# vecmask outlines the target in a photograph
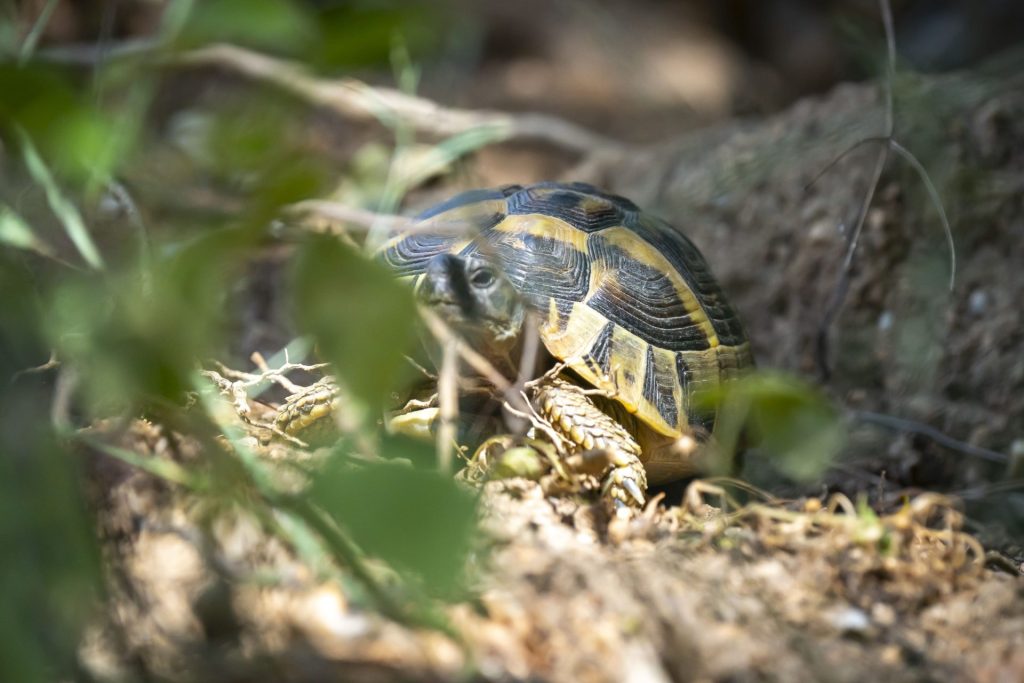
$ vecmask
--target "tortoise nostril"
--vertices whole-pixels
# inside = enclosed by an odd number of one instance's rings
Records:
[[[421,286],[421,295],[428,300],[437,300],[457,304],[467,316],[471,316],[475,311],[476,305],[466,276],[464,260],[460,257],[452,254],[439,254],[431,259],[428,263],[424,280]]]

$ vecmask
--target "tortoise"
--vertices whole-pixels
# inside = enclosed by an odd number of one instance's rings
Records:
[[[421,299],[503,372],[515,373],[527,315],[536,315],[539,337],[552,365],[549,379],[537,382],[531,398],[537,410],[576,452],[600,451],[608,455],[604,491],[619,504],[643,504],[647,483],[662,483],[695,473],[694,446],[714,429],[715,415],[700,406],[695,395],[738,376],[753,363],[745,331],[699,251],[684,234],[625,199],[583,183],[547,183],[467,191],[421,213],[413,230],[393,236],[377,254],[399,277],[410,281]],[[469,224],[473,232],[452,230]]]

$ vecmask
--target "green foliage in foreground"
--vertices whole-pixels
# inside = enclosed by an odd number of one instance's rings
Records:
[[[300,327],[320,341],[320,351],[332,364],[341,381],[354,399],[373,409],[379,409],[387,392],[394,389],[400,369],[405,368],[404,355],[411,351],[417,314],[410,290],[397,281],[387,269],[331,237],[314,237],[306,241],[294,262],[292,306]]]
[[[463,566],[470,549],[474,530],[475,500],[468,490],[457,485],[451,477],[434,470],[414,469],[398,465],[381,465],[352,469],[337,460],[318,476],[311,493],[312,499],[350,532],[354,541],[367,552],[387,561],[397,568],[421,578],[432,593],[452,594],[461,585]]]
[[[0,571],[0,680],[30,683],[74,678],[81,634],[103,595],[101,563],[91,514],[84,502],[85,471],[98,450],[170,481],[215,505],[246,505],[311,566],[332,568],[328,575],[363,586],[362,603],[397,618],[444,628],[419,607],[418,595],[456,594],[474,530],[474,501],[450,479],[433,471],[396,466],[351,468],[342,447],[309,496],[279,489],[271,472],[207,411],[206,385],[197,379],[198,364],[216,358],[243,368],[249,351],[271,354],[278,349],[232,349],[245,324],[236,288],[270,237],[268,228],[287,203],[328,193],[339,170],[309,147],[297,102],[256,89],[216,97],[161,121],[166,73],[157,63],[125,59],[88,73],[35,59],[53,2],[33,26],[0,25],[0,337],[0,535],[4,548]],[[386,65],[397,43],[419,57],[438,49],[437,11],[426,4],[356,2],[332,9],[286,0],[192,2],[172,0],[154,37],[170,57],[174,51],[227,40],[301,58],[318,70]],[[377,265],[330,240],[317,238],[298,248],[293,311],[324,357],[336,363],[359,417],[360,443],[377,443],[376,409],[400,381],[416,315],[410,294]],[[93,442],[85,449],[75,428],[102,417],[129,418],[145,415],[185,431],[203,443],[206,462],[187,466]],[[398,568],[407,586],[383,587],[363,565],[369,554]],[[108,221],[97,208],[111,203],[122,181],[135,205],[127,215]],[[423,454],[406,444],[387,441],[389,456],[424,462]],[[54,351],[60,368],[24,373],[44,363]],[[222,435],[235,442],[236,452],[228,456],[215,440]]]
[[[82,502],[80,460],[54,434],[49,421],[50,393],[35,377],[16,373],[47,360],[39,333],[38,310],[31,273],[8,251],[0,251],[0,292],[4,298],[0,311],[0,541],[3,547],[0,574],[0,679],[7,681],[50,681],[71,670],[80,632],[100,592],[98,555],[91,520]]]
[[[720,413],[716,435],[723,458],[728,462],[744,443],[757,450],[771,469],[793,480],[807,482],[819,478],[836,458],[846,441],[846,431],[839,412],[818,389],[797,378],[776,372],[758,371],[707,394],[700,399],[706,404],[718,406]],[[722,465],[723,472],[728,472],[732,465]]]

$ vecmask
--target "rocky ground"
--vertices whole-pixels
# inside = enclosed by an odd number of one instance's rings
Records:
[[[894,513],[880,516],[842,496],[784,501],[770,498],[741,507],[730,506],[715,490],[692,487],[681,505],[654,504],[628,519],[610,518],[602,505],[572,496],[548,497],[536,482],[519,479],[490,482],[479,491],[481,524],[462,597],[439,608],[441,631],[385,618],[356,582],[329,580],[244,506],[201,496],[110,457],[94,453],[93,484],[111,580],[108,607],[82,645],[82,660],[93,675],[116,680],[139,676],[168,681],[281,680],[824,681],[1017,681],[1024,670],[1024,591],[1014,561],[986,551],[962,530],[962,516],[949,500],[929,493],[910,498]],[[147,461],[191,462],[202,455],[166,431],[140,421],[121,443]]]

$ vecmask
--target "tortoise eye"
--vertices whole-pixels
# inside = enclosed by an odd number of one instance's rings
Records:
[[[470,281],[473,286],[479,288],[486,288],[492,285],[495,280],[495,275],[492,269],[486,268],[480,268],[473,272],[470,277]]]

